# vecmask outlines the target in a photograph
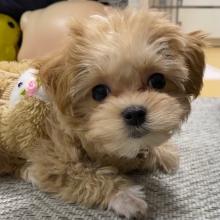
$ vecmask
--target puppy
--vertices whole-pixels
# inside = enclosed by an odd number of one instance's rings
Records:
[[[186,34],[177,26],[169,22],[161,13],[144,11],[127,10],[113,12],[107,17],[92,16],[88,21],[72,22],[68,46],[61,52],[33,64],[38,73],[28,73],[36,76],[41,90],[41,96],[33,96],[20,92],[23,96],[14,106],[7,104],[0,108],[0,144],[1,152],[0,173],[9,171],[36,185],[43,191],[55,193],[67,202],[72,202],[88,206],[97,206],[108,209],[128,218],[144,216],[147,210],[147,205],[142,187],[133,183],[125,174],[133,170],[151,170],[160,169],[168,173],[178,169],[178,157],[175,147],[167,142],[174,132],[178,130],[190,112],[190,101],[199,95],[201,89],[204,66],[204,54],[201,48],[204,44],[204,35],[199,32]],[[13,157],[13,164],[10,168],[11,159]],[[16,86],[21,86],[18,79]]]

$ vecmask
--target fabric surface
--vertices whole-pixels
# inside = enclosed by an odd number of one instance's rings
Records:
[[[133,179],[138,183],[144,185],[146,192],[146,199],[149,205],[148,219],[153,220],[172,220],[176,219],[181,220],[193,220],[220,219],[220,99],[208,98],[200,98],[193,103],[193,110],[188,122],[184,125],[180,135],[176,135],[172,140],[178,144],[180,150],[181,160],[180,168],[175,175],[170,176],[159,173],[149,174],[134,174]],[[88,209],[77,205],[67,204],[57,199],[52,195],[43,193],[29,184],[11,177],[0,177],[0,220],[9,219],[18,220],[46,220],[50,219],[57,220],[68,220],[72,219],[77,220],[113,220],[120,219],[110,212],[100,210]]]

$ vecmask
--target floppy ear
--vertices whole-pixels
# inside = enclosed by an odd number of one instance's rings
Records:
[[[63,112],[64,112],[68,103],[69,98],[68,97],[68,93],[71,81],[70,76],[68,76],[68,69],[65,68],[66,64],[66,56],[65,51],[62,50],[49,56],[37,61],[35,66],[39,69],[40,78],[43,86],[50,99],[55,102],[58,108]]]
[[[76,73],[80,71],[77,64],[81,58],[81,54],[82,48],[81,44],[83,44],[82,40],[83,36],[83,29],[81,25],[77,22],[72,22],[70,29],[69,37],[65,46],[60,50],[55,52],[40,60],[36,61],[36,66],[39,70],[42,83],[47,93],[50,97],[56,104],[59,109],[62,113],[68,111],[68,106],[70,106],[72,102],[71,97],[71,89],[74,82]]]
[[[189,78],[185,85],[186,91],[187,94],[195,98],[199,95],[203,85],[203,74],[205,66],[205,57],[203,49],[205,45],[205,42],[206,34],[200,31],[196,31],[196,32],[189,33],[187,36],[187,41],[185,50],[184,55],[189,73]]]

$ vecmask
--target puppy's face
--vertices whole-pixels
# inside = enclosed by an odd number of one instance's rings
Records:
[[[142,148],[158,146],[167,140],[180,126],[189,113],[190,109],[190,99],[197,96],[201,90],[204,64],[204,55],[201,49],[203,36],[198,32],[187,35],[182,32],[179,27],[171,24],[159,13],[142,11],[127,11],[113,13],[108,18],[98,17],[93,17],[88,21],[73,24],[70,44],[64,52],[43,65],[41,72],[48,92],[50,93],[60,112],[60,120],[65,122],[70,134],[78,135],[87,151],[115,155],[121,157],[134,158]]]

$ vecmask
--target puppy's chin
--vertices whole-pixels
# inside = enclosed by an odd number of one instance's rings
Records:
[[[132,137],[123,138],[122,137],[120,141],[113,141],[102,145],[105,150],[105,154],[113,155],[119,157],[129,158],[131,159],[137,157],[138,153],[142,150],[148,149],[151,147],[155,147],[160,145],[172,136],[168,133],[162,133],[154,134],[150,133],[143,136],[139,137],[137,136],[141,134],[139,134]]]
[[[87,126],[88,128],[85,137],[88,143],[87,149],[91,152],[113,155],[119,157],[134,158],[142,150],[146,148],[159,146],[170,138],[174,131],[178,130],[182,122],[188,113],[188,109],[176,99],[168,95],[154,92],[143,92],[145,93],[128,94],[117,97],[111,97],[102,104],[100,104],[92,114]],[[137,126],[133,125],[127,125],[121,113],[125,109],[130,106],[142,106],[147,110],[146,118],[142,124]]]

